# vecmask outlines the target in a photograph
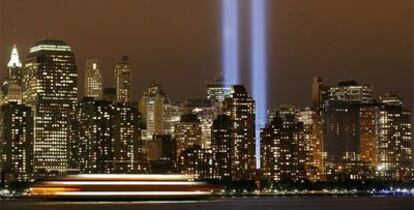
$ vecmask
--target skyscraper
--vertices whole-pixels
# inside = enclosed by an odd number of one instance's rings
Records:
[[[88,59],[86,60],[85,79],[85,97],[91,97],[99,100],[103,98],[103,89],[102,80],[101,69],[99,60],[95,59]]]
[[[142,173],[147,172],[148,168],[147,161],[147,157],[145,152],[144,143],[141,137],[141,120],[138,108],[135,104],[123,103],[116,103],[111,106],[113,110],[111,136],[111,148],[109,155],[111,159],[107,161],[108,165],[108,169],[110,173]]]
[[[177,143],[177,155],[180,156],[180,153],[188,148],[193,147],[191,146],[197,145],[201,147],[202,132],[200,120],[198,119],[196,115],[192,114],[186,114],[182,116],[181,117],[180,123],[176,126],[175,132],[175,136]]]
[[[329,87],[323,85],[323,82],[321,77],[315,77],[313,78],[312,89],[312,108],[318,111],[324,108],[324,101],[327,100],[328,96],[328,91]]]
[[[380,178],[389,179],[408,180],[412,169],[412,129],[411,112],[406,110],[403,106],[403,103],[397,96],[387,95],[379,98],[382,104],[379,110],[377,130],[378,136],[378,162],[377,171]]]
[[[323,147],[321,121],[320,117],[317,111],[313,111],[313,110],[309,108],[305,108],[305,110],[301,110],[297,115],[298,121],[303,124],[304,140],[303,144],[306,158],[305,159],[305,163],[306,175],[308,180],[317,181],[323,179],[324,168],[323,151]]]
[[[143,137],[147,140],[152,139],[153,135],[160,135],[167,134],[166,125],[168,120],[169,114],[168,110],[170,102],[167,95],[159,84],[153,83],[144,93],[139,103],[139,109],[142,114],[144,122],[145,122],[146,126]]]
[[[15,102],[11,102],[2,105],[0,108],[0,184],[7,185],[13,182],[26,182],[31,181],[33,164],[32,159],[33,145],[33,118],[31,108],[22,104],[18,104]]]
[[[178,165],[180,173],[185,174],[193,174],[198,179],[210,179],[213,172],[212,151],[208,149],[202,149],[200,145],[192,145],[181,152],[178,161]]]
[[[348,102],[355,102],[363,104],[368,104],[373,102],[374,100],[373,93],[373,89],[371,85],[361,84],[356,83],[358,82],[352,81],[347,81],[343,82],[339,82],[337,86],[331,86],[328,91],[329,93],[328,99],[330,100],[334,100]]]
[[[8,68],[8,74],[6,79],[3,84],[2,90],[3,102],[14,102],[21,103],[22,101],[22,66],[16,46],[14,46],[11,53],[10,59],[7,66]]]
[[[326,156],[325,163],[328,168],[327,173],[328,179],[346,178],[344,175],[351,179],[361,179],[370,174],[364,163],[361,162],[361,132],[360,103],[356,102],[349,102],[333,100],[328,100],[325,104],[323,128],[324,150]],[[342,177],[337,177],[340,173]]]
[[[207,99],[213,102],[218,102],[222,103],[224,101],[225,95],[227,95],[229,92],[229,88],[225,86],[223,79],[220,74],[214,81],[208,83],[207,86]]]
[[[232,158],[231,153],[231,138],[232,122],[230,117],[226,115],[218,115],[214,121],[211,130],[211,148],[213,153],[214,165],[214,173],[213,177],[222,180],[231,179],[231,162]]]
[[[71,129],[70,125],[77,101],[77,81],[78,77],[74,54],[72,53],[71,48],[65,42],[58,40],[42,40],[32,47],[28,56],[23,75],[23,99],[25,104],[31,106],[34,118],[34,170],[37,176],[58,175],[62,175],[66,173],[68,169],[68,142],[70,137]]]
[[[255,102],[248,94],[244,86],[240,85],[236,85],[231,88],[229,97],[225,99],[225,106],[226,114],[230,116],[232,123],[231,149],[230,153],[232,157],[231,164],[232,180],[236,181],[249,180],[253,180],[256,168],[255,151]]]
[[[261,132],[261,166],[263,173],[263,178],[271,183],[276,181],[297,181],[304,180],[306,176],[305,166],[306,162],[306,155],[303,123],[298,121],[296,118],[297,113],[293,110],[287,110],[281,107],[281,110],[275,112],[275,116],[266,126]]]
[[[369,105],[362,105],[360,108],[360,133],[361,155],[361,161],[367,164],[374,169],[377,165],[378,157],[378,134],[376,130],[378,123],[378,116],[379,106],[376,104],[371,104]]]
[[[78,169],[82,173],[109,173],[108,161],[112,160],[111,154],[112,148],[112,137],[113,119],[114,111],[109,101],[95,100],[92,98],[87,97],[80,101],[77,107],[76,116],[73,122],[74,129],[73,134],[74,138],[70,143],[71,167]]]
[[[131,69],[129,61],[127,56],[122,56],[122,60],[120,63],[116,64],[114,72],[115,73],[116,85],[116,91],[117,101],[120,102],[127,102],[130,100],[131,76]]]

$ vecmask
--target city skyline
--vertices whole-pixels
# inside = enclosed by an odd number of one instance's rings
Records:
[[[6,65],[13,45],[17,44],[22,62],[27,56],[29,47],[43,37],[54,37],[65,40],[73,48],[80,77],[78,89],[82,88],[85,69],[84,64],[87,57],[98,58],[101,62],[104,86],[115,86],[112,78],[114,66],[122,55],[128,55],[133,68],[132,100],[138,100],[146,87],[153,81],[160,81],[173,99],[199,98],[205,95],[204,81],[213,79],[221,70],[219,9],[215,1],[196,2],[181,1],[171,5],[174,11],[159,8],[168,2],[143,3],[128,1],[111,9],[113,5],[99,5],[91,1],[82,4],[76,1],[63,4],[49,2],[48,7],[52,12],[46,16],[36,16],[35,20],[40,20],[46,26],[39,30],[27,25],[33,22],[18,16],[11,11],[21,11],[28,15],[45,10],[30,2],[10,1],[1,1],[0,7],[1,35],[0,76],[4,78],[7,71]],[[330,3],[318,7],[315,2],[310,1],[298,8],[295,2],[269,1],[270,9],[278,12],[269,15],[269,59],[269,108],[277,107],[281,104],[298,104],[302,106],[310,104],[309,83],[315,75],[321,76],[332,85],[345,80],[354,80],[373,85],[377,95],[393,90],[403,97],[407,107],[411,110],[412,102],[412,81],[412,57],[409,23],[405,18],[411,5],[409,1],[402,1],[400,5],[382,1],[363,1],[357,6],[351,3]],[[54,21],[46,18],[65,6],[66,12],[79,11],[77,17],[58,19],[68,23],[64,30]],[[242,81],[249,80],[248,63],[242,62]],[[105,11],[115,15],[122,10],[132,11],[118,16],[110,20],[104,17]],[[249,55],[248,41],[242,41],[242,59]],[[194,22],[205,24],[184,26],[189,15],[198,20]],[[184,75],[194,73],[194,80],[183,83]],[[93,17],[85,18],[89,11],[96,9],[100,11]],[[353,11],[354,18],[337,11]],[[117,35],[114,31],[132,31],[128,34]],[[104,29],[102,25],[112,24],[114,29]],[[372,13],[368,14],[360,8],[369,8]],[[312,42],[307,41],[304,35],[313,37]],[[241,6],[242,11],[246,11],[246,3]],[[109,41],[115,46],[110,46],[103,41]],[[336,26],[337,20],[344,25]],[[327,21],[328,16],[336,21]],[[187,11],[188,6],[195,10]],[[333,42],[340,39],[344,42]],[[27,8],[39,8],[31,10]]]

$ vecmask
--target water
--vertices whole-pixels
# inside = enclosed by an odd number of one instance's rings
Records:
[[[279,197],[277,198],[228,198],[206,201],[160,201],[156,202],[152,201],[128,202],[77,202],[49,201],[17,200],[6,200],[0,201],[0,210],[12,210],[16,209],[31,210],[47,210],[51,209],[66,210],[116,210],[120,209],[125,210],[186,210],[194,209],[201,210],[253,210],[257,209],[264,210],[352,210],[414,210],[414,197]]]

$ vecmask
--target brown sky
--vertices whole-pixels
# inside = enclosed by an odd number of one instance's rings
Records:
[[[0,51],[1,77],[5,75],[5,67],[12,45],[16,43],[23,57],[27,54],[28,48],[40,39],[45,37],[61,39],[71,45],[76,56],[82,85],[85,59],[89,57],[96,57],[102,60],[105,86],[113,85],[113,67],[123,54],[129,55],[133,68],[133,96],[136,100],[144,88],[153,80],[161,82],[171,97],[177,100],[204,96],[204,82],[210,79],[220,71],[220,33],[219,0],[0,0]],[[413,0],[269,0],[269,87],[270,107],[288,103],[303,105],[310,104],[310,86],[313,75],[321,75],[327,83],[332,84],[342,80],[355,80],[374,85],[377,95],[386,91],[396,91],[404,98],[408,106],[412,106],[413,96]],[[247,42],[243,42],[243,59],[245,65],[249,54]],[[248,27],[248,11],[245,6],[241,11],[244,17],[243,24]],[[249,74],[246,66],[243,77],[244,81],[248,81]],[[242,29],[242,37],[247,40],[248,34]],[[244,4],[248,0],[239,0]]]

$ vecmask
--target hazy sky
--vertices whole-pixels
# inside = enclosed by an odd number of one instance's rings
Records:
[[[220,33],[220,0],[0,0],[0,74],[3,78],[6,72],[5,68],[12,45],[17,44],[23,58],[34,43],[43,38],[61,39],[71,45],[76,56],[80,77],[80,91],[83,92],[83,76],[86,57],[96,57],[102,61],[105,87],[113,85],[113,68],[123,55],[129,55],[133,68],[133,99],[138,99],[144,89],[152,80],[161,82],[169,95],[175,100],[205,96],[205,81],[213,78],[221,70]],[[321,75],[326,83],[333,84],[343,80],[353,80],[374,85],[376,94],[380,94],[386,91],[397,91],[411,107],[413,98],[413,0],[268,0],[269,4],[268,13],[269,90],[270,108],[282,104],[297,104],[303,106],[310,104],[312,76]],[[241,8],[243,28],[241,29],[242,45],[243,81],[249,81],[248,65],[249,59],[248,10],[245,6]],[[239,0],[246,5],[247,0]]]

